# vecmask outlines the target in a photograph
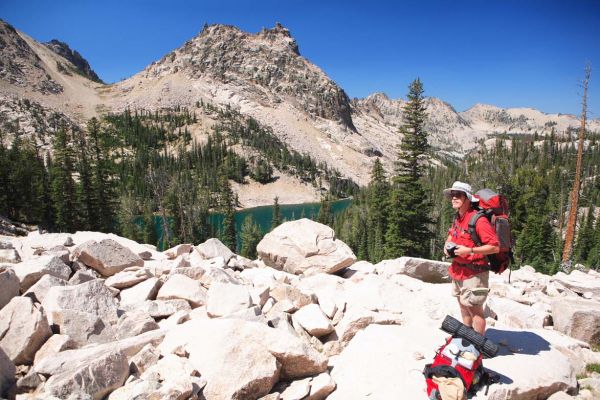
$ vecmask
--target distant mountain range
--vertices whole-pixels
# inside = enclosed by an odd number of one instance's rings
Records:
[[[84,58],[66,44],[56,40],[41,44],[0,19],[0,129],[5,132],[2,139],[8,142],[15,131],[35,137],[40,146],[48,146],[57,118],[71,124],[80,125],[93,116],[135,108],[151,110],[167,107],[185,106],[193,110],[199,102],[231,107],[269,127],[290,147],[302,153],[308,153],[361,184],[367,183],[373,161],[379,156],[390,169],[396,155],[404,99],[389,99],[384,93],[373,94],[363,99],[350,99],[342,88],[327,76],[320,68],[301,56],[298,45],[287,29],[279,24],[254,34],[244,32],[234,26],[220,25],[206,25],[198,35],[128,79],[109,85],[103,83]],[[504,109],[490,105],[478,104],[466,111],[458,113],[450,104],[436,98],[427,98],[427,125],[431,143],[439,154],[449,154],[459,157],[476,146],[477,141],[500,133],[521,134],[564,132],[581,124],[575,116],[563,114],[546,114],[532,108],[516,108]],[[211,121],[201,121],[190,128],[193,135],[201,135],[211,129]],[[600,120],[588,120],[588,129],[600,132]]]

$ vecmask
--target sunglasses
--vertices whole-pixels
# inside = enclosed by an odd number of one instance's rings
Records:
[[[465,197],[466,197],[465,193],[461,191],[451,191],[450,194],[451,197],[455,197],[460,198],[464,196]]]

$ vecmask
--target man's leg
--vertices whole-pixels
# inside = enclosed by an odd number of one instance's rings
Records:
[[[461,303],[460,298],[458,298],[458,302],[460,309],[461,314],[463,323],[467,326],[472,327],[473,325],[473,319],[470,311],[469,308]]]
[[[486,327],[486,319],[485,321],[483,306],[479,305],[477,306],[469,307],[469,311],[471,316],[472,324],[473,329],[482,335],[485,335]]]

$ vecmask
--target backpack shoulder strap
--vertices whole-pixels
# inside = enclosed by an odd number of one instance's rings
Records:
[[[469,233],[473,241],[477,246],[481,246],[483,244],[482,243],[479,237],[476,232],[476,224],[479,218],[483,217],[486,215],[485,210],[479,209],[477,213],[473,215],[469,221],[468,228]]]

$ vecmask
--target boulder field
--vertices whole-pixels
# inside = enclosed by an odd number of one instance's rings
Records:
[[[348,246],[336,238],[332,229],[307,219],[284,223],[265,236],[258,246],[258,259],[250,260],[234,254],[215,238],[197,245],[183,244],[164,251],[114,235],[92,232],[49,234],[30,233],[27,237],[0,237],[1,247],[12,255],[0,261],[0,399],[131,399],[278,400],[427,399],[422,371],[448,335],[439,329],[446,314],[460,318],[456,300],[451,297],[447,262],[405,257],[375,264],[357,260]],[[490,293],[485,310],[488,323],[487,336],[501,346],[498,356],[484,360],[484,366],[499,376],[501,381],[475,394],[474,399],[600,399],[600,374],[588,371],[590,365],[600,364],[600,273],[577,270],[548,277],[525,265],[511,274],[490,275]]]

